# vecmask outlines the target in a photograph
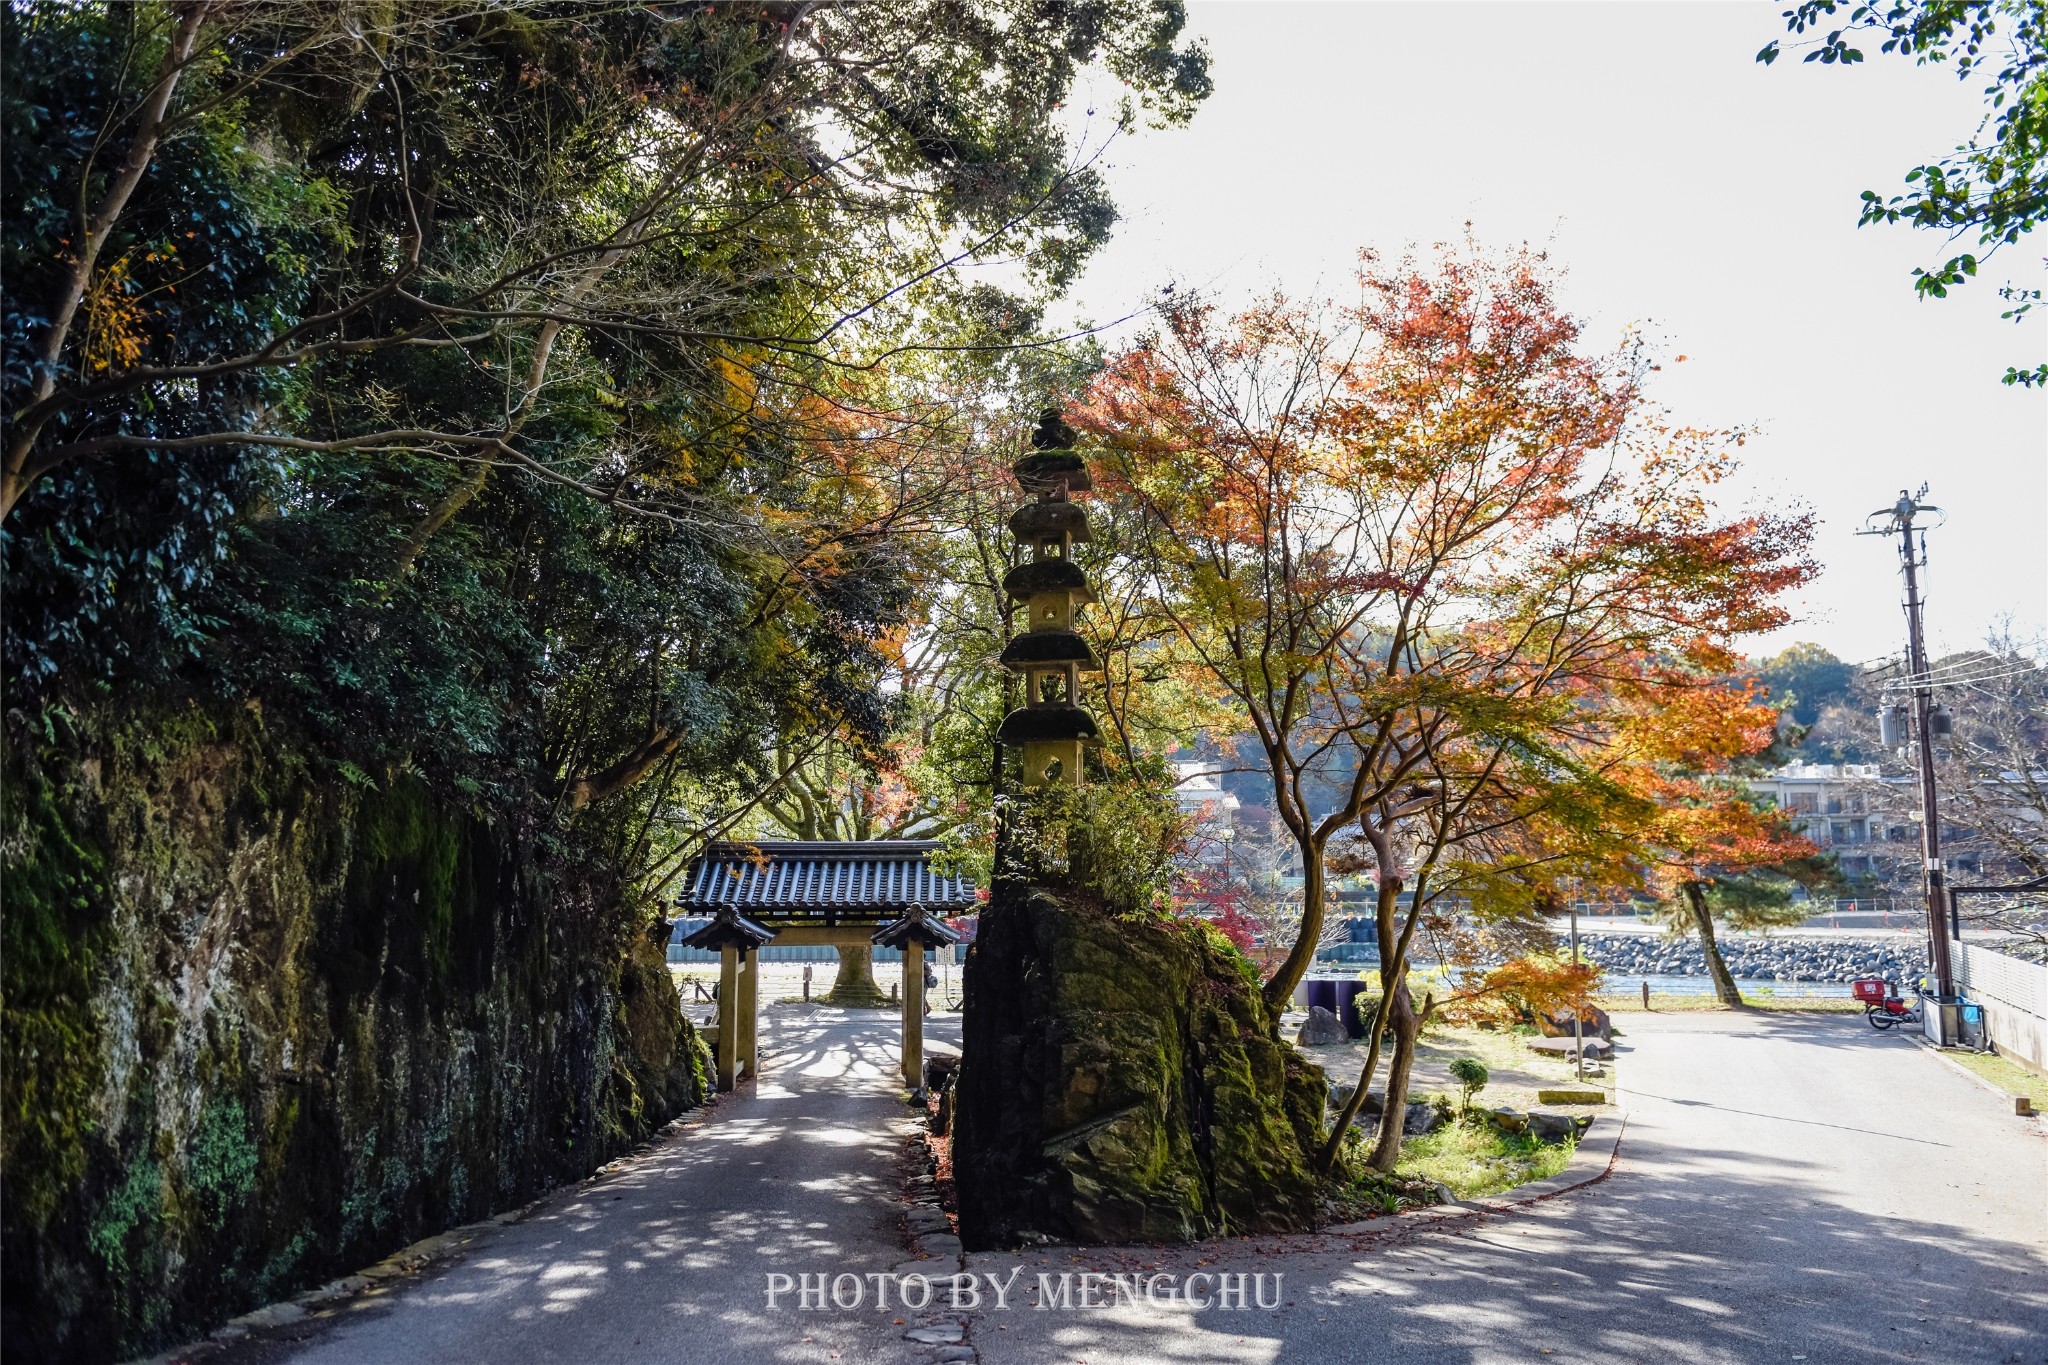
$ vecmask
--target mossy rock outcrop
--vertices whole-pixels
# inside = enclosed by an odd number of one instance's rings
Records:
[[[1308,1225],[1316,1203],[1310,1155],[1322,1131],[1326,1082],[1323,1073],[1280,1039],[1250,963],[1200,922],[1114,917],[1038,891],[998,888],[967,959],[963,1054],[955,1098],[952,1154],[963,1239],[971,1249],[1007,1246],[1033,1235],[1074,1242],[1187,1241],[1215,1235],[1294,1230]]]
[[[678,1003],[655,927],[582,868],[549,855],[536,828],[453,804],[406,774],[330,775],[286,734],[243,708],[193,709],[89,729],[63,745],[10,731],[0,817],[7,880],[0,915],[0,1350],[10,1360],[103,1361],[143,1354],[261,1304],[374,1261],[407,1242],[515,1206],[616,1156],[707,1095],[705,1053]]]

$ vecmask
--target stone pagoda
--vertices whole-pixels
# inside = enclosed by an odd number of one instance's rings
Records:
[[[1077,609],[1095,600],[1080,567],[1073,562],[1073,546],[1089,539],[1088,519],[1071,497],[1093,487],[1084,459],[1073,448],[1074,434],[1054,409],[1046,411],[1032,436],[1032,452],[1013,463],[1013,473],[1024,490],[1036,498],[1013,515],[1008,524],[1019,545],[1029,547],[1030,557],[1006,573],[1003,590],[1028,608],[1028,628],[1008,642],[999,662],[1025,679],[1025,704],[1005,717],[998,733],[998,742],[1022,753],[1023,785],[1028,791],[1054,785],[1081,785],[1083,748],[1100,742],[1093,717],[1077,703],[1080,671],[1100,669],[1101,664],[1074,628]]]

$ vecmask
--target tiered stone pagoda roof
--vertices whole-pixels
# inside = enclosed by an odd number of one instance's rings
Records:
[[[1086,513],[1070,499],[1093,488],[1086,462],[1073,448],[1074,434],[1055,411],[1047,411],[1032,436],[1033,449],[1011,466],[1021,487],[1036,498],[1009,518],[1010,530],[1032,555],[1007,573],[1002,584],[1008,596],[1027,605],[1027,628],[1008,642],[999,658],[1002,665],[1025,676],[1025,704],[1007,715],[998,732],[999,742],[1021,750],[1026,787],[1080,783],[1082,747],[1100,740],[1095,719],[1077,703],[1079,672],[1100,670],[1102,664],[1073,626],[1079,608],[1096,600],[1085,574],[1072,558],[1072,546],[1090,539]]]

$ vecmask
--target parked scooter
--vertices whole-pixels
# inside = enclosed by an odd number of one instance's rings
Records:
[[[1926,994],[1916,986],[1913,1001],[1909,1003],[1902,997],[1896,984],[1883,979],[1873,978],[1852,981],[1852,993],[1855,999],[1866,1005],[1865,1017],[1874,1029],[1884,1031],[1901,1024],[1916,1025],[1921,1022],[1921,1006]]]

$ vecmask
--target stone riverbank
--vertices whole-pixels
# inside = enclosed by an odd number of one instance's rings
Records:
[[[1737,979],[1844,983],[1860,977],[1881,977],[1907,984],[1929,972],[1924,945],[1907,938],[1861,938],[1719,937],[1720,951],[1732,975]],[[1581,934],[1581,953],[1603,967],[1610,976],[1707,975],[1704,956],[1698,939],[1645,934]]]

